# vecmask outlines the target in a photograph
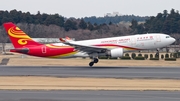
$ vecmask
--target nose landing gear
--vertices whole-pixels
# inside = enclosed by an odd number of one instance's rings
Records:
[[[158,57],[159,59],[159,49],[157,49],[157,51],[155,55],[155,57]]]

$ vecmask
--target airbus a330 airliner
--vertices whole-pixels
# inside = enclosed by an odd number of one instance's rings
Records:
[[[89,63],[89,67],[94,65],[94,63],[98,63],[98,56],[100,56],[122,57],[123,53],[132,51],[137,50],[155,49],[164,47],[171,44],[176,41],[175,40],[175,39],[166,34],[156,33],[136,35],[125,36],[117,37],[106,38],[96,39],[77,41],[73,41],[68,38],[61,38],[59,39],[63,42],[61,43],[48,44],[44,44],[37,42],[36,42],[14,24],[12,22],[8,22],[3,24],[13,45],[14,45],[14,49],[9,50],[13,52],[30,55],[33,56],[51,58],[62,58],[83,57],[89,57],[93,60]]]

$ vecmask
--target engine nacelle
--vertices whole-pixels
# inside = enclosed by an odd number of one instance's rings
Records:
[[[108,51],[107,55],[108,53],[108,56],[115,57],[122,57],[123,55],[123,48],[115,48],[117,49],[113,49],[109,51]]]

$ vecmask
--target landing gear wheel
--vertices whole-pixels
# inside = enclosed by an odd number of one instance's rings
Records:
[[[94,58],[94,63],[98,63],[99,60],[96,58]]]
[[[90,62],[89,65],[91,68],[94,64],[94,62]]]

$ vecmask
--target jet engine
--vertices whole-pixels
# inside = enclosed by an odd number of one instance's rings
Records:
[[[123,55],[123,48],[118,48],[110,50],[107,52],[108,57],[109,56],[114,57],[122,57]]]

